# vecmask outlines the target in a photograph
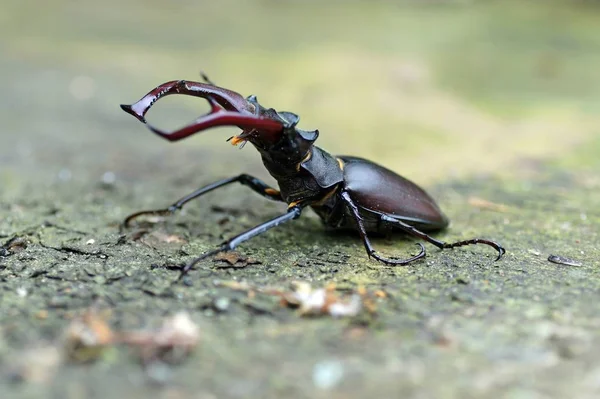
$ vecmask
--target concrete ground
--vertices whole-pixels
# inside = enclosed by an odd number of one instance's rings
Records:
[[[0,22],[0,122],[0,245],[0,380],[1,397],[329,398],[374,397],[431,398],[592,398],[600,396],[600,260],[600,117],[600,35],[600,9],[592,4],[450,3],[426,6],[352,2],[181,2],[167,6],[159,2],[56,2],[24,1],[4,6]],[[224,142],[236,129],[217,130],[174,144],[158,139],[119,109],[118,104],[133,102],[159,83],[178,78],[198,80],[201,68],[217,83],[246,95],[256,94],[262,104],[302,115],[301,127],[320,129],[319,145],[336,154],[352,154],[372,159],[423,185],[439,202],[453,224],[435,237],[448,241],[480,236],[500,241],[507,249],[506,257],[495,263],[492,249],[477,246],[441,251],[427,244],[428,257],[407,267],[390,268],[368,260],[358,237],[324,231],[313,213],[240,246],[238,253],[257,262],[230,264],[222,260],[207,259],[178,284],[175,267],[237,233],[284,211],[285,206],[267,201],[241,186],[228,187],[189,205],[183,212],[150,227],[142,237],[119,232],[119,222],[132,211],[163,206],[202,185],[243,171],[270,180],[253,148],[236,149]],[[200,341],[190,356],[175,364],[154,362],[145,368],[127,345],[111,345],[86,364],[65,360],[64,333],[73,320],[90,308],[98,308],[113,331],[147,329],[184,310],[199,327]],[[232,289],[233,284],[284,289],[298,279],[318,288],[334,283],[341,293],[366,288],[377,311],[348,318],[306,317],[284,306],[275,296]],[[156,107],[150,119],[163,127],[179,126],[208,108],[202,102],[172,96]],[[415,253],[415,239],[396,236],[374,240],[383,253],[405,256]],[[573,259],[572,265],[548,262],[550,254]]]

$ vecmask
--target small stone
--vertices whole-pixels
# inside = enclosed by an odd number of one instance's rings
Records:
[[[456,283],[460,284],[467,285],[471,282],[470,281],[467,277],[458,277],[455,279]]]
[[[313,368],[313,382],[316,387],[323,390],[328,390],[337,386],[343,378],[344,374],[344,366],[339,360],[326,360],[316,364]]]
[[[151,381],[157,384],[163,385],[169,382],[172,374],[172,369],[168,365],[163,362],[159,361],[153,361],[147,366],[145,370],[148,377]]]
[[[229,307],[231,302],[229,298],[225,297],[219,297],[221,298],[217,298],[214,302],[213,305],[215,309],[216,310],[220,312],[224,312],[228,310]]]
[[[108,171],[102,175],[102,183],[106,185],[113,185],[116,181],[116,176],[114,172]]]
[[[64,168],[65,169],[61,169],[58,173],[58,179],[65,182],[71,180],[72,176],[72,174],[71,170]]]
[[[560,264],[568,266],[573,266],[577,267],[582,266],[582,263],[579,261],[561,256],[559,255],[550,255],[547,260],[553,263]]]

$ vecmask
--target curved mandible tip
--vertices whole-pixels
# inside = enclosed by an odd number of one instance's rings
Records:
[[[141,123],[146,123],[145,115],[155,102],[163,97],[174,94],[180,94],[208,99],[214,109],[214,102],[226,110],[247,114],[253,114],[255,110],[255,105],[248,101],[239,93],[210,84],[181,80],[165,82],[149,92],[134,104],[128,105],[121,105],[121,109],[137,118]]]
[[[237,126],[243,129],[255,130],[261,134],[262,138],[271,141],[275,141],[279,138],[284,125],[281,121],[262,116],[256,114],[258,104],[254,104],[235,92],[209,84],[181,80],[167,82],[155,88],[135,103],[131,105],[121,105],[122,109],[143,123],[154,133],[170,141],[176,141],[208,128],[219,126]],[[200,117],[192,123],[180,129],[170,132],[163,131],[148,124],[145,118],[145,114],[158,99],[171,94],[181,94],[204,98],[209,102],[211,109],[207,114]]]
[[[133,105],[121,104],[120,106],[122,110],[126,112],[135,117],[142,123],[146,123],[146,121],[143,113],[139,113],[135,111]]]

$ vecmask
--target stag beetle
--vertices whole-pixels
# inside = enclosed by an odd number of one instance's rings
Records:
[[[334,156],[314,145],[319,135],[318,130],[309,131],[298,128],[299,115],[263,107],[254,95],[245,98],[236,92],[217,86],[204,75],[205,83],[181,80],[168,82],[158,86],[132,105],[121,105],[122,109],[135,117],[157,135],[169,141],[177,141],[196,133],[216,126],[238,126],[243,132],[227,140],[234,145],[250,142],[259,152],[265,167],[278,183],[279,190],[272,188],[257,178],[244,174],[217,181],[188,194],[165,209],[143,211],[132,214],[123,221],[126,228],[134,219],[142,215],[156,214],[161,215],[171,214],[180,209],[188,202],[216,189],[235,182],[245,185],[268,199],[288,203],[287,212],[248,230],[226,241],[218,247],[192,260],[183,267],[181,277],[198,262],[220,252],[232,250],[245,241],[281,224],[299,218],[305,207],[310,206],[320,217],[327,227],[357,229],[369,256],[387,265],[405,265],[425,256],[425,247],[419,242],[420,253],[407,259],[385,258],[373,249],[368,233],[399,231],[421,238],[441,249],[476,244],[487,244],[498,251],[497,261],[504,255],[505,249],[497,242],[478,238],[449,243],[438,240],[424,233],[445,229],[449,222],[433,199],[418,185],[375,163],[361,158],[348,156]],[[187,126],[169,133],[148,125],[144,115],[158,99],[173,94],[179,94],[205,98],[212,109]]]

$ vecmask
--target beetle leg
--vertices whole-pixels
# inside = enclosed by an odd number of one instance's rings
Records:
[[[381,262],[388,265],[406,265],[425,256],[425,248],[421,243],[417,243],[420,247],[420,253],[410,258],[401,260],[385,258],[377,254],[369,239],[360,214],[356,205],[348,192],[342,190],[341,196],[353,215],[358,228],[359,233],[369,257],[372,257]]]
[[[397,227],[409,234],[416,236],[432,244],[441,249],[453,248],[467,245],[482,244],[489,245],[498,251],[498,256],[495,261],[500,259],[505,254],[506,250],[499,244],[493,241],[485,239],[477,238],[455,242],[456,243],[446,243],[436,239],[400,220],[386,215],[382,215],[381,219],[386,222],[392,223]]]
[[[279,191],[267,185],[259,179],[246,174],[241,174],[237,176],[224,179],[200,188],[178,200],[168,207],[163,209],[151,210],[146,210],[134,213],[128,216],[123,223],[123,227],[129,227],[131,222],[138,217],[144,215],[167,215],[172,214],[183,207],[188,202],[216,189],[232,183],[237,182],[249,187],[254,191],[269,199],[277,201],[283,201]]]
[[[287,212],[259,225],[249,229],[242,233],[226,241],[217,248],[205,253],[186,264],[181,270],[180,279],[196,264],[204,259],[222,252],[233,250],[235,248],[241,243],[261,234],[272,228],[289,221],[299,218],[301,214],[303,205],[297,204],[289,207]]]

